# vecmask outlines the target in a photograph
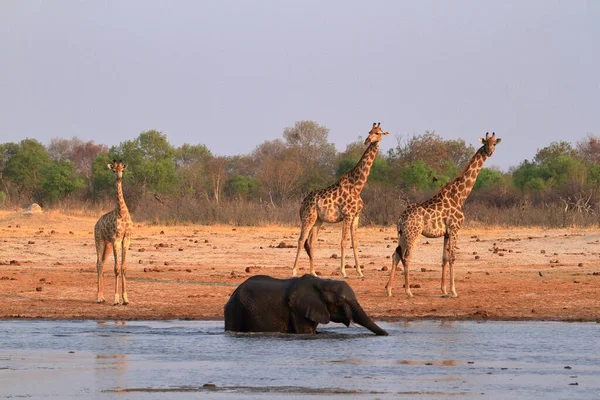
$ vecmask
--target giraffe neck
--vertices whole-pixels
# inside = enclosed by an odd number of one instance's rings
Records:
[[[117,198],[117,203],[116,208],[119,218],[125,218],[129,216],[129,212],[124,199],[122,188],[122,182],[121,178],[116,180]]]
[[[379,141],[371,143],[367,148],[363,154],[361,158],[357,164],[348,174],[348,178],[351,184],[356,192],[360,193],[364,187],[366,183],[373,163],[376,157],[378,151],[379,145]]]
[[[463,169],[462,171],[448,186],[451,192],[455,193],[455,199],[458,205],[462,206],[472,191],[478,175],[481,170],[484,163],[488,157],[483,146],[481,147],[470,160]]]

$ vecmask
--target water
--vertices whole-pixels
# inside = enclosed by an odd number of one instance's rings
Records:
[[[131,322],[1,321],[0,326],[0,398],[37,398],[164,399],[197,397],[223,399],[363,398],[368,399],[414,398],[433,399],[459,398],[496,399],[516,398],[523,399],[598,399],[600,391],[600,324],[590,323],[526,322],[449,322],[431,321],[379,323],[391,336],[377,337],[364,329],[331,324],[320,328],[321,334],[310,336],[239,334],[223,333],[223,321],[139,321]]]

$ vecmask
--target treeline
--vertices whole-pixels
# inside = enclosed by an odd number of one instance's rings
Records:
[[[337,152],[334,145],[328,141],[328,129],[312,121],[300,121],[284,130],[281,138],[263,142],[248,155],[216,156],[203,144],[185,144],[180,147],[171,146],[165,134],[155,130],[143,132],[135,139],[111,146],[73,139],[53,138],[46,147],[35,139],[0,144],[0,207],[9,208],[36,202],[46,208],[107,210],[111,208],[115,194],[114,178],[106,166],[113,158],[128,163],[124,181],[125,200],[137,220],[166,223],[230,223],[248,225],[271,223],[297,224],[299,202],[311,190],[327,186],[357,163],[365,148],[362,137],[348,145],[345,151]],[[574,145],[566,141],[554,142],[538,151],[531,161],[527,160],[507,172],[484,167],[465,206],[468,221],[475,224],[560,226],[597,224],[600,204],[600,137],[590,134]],[[366,203],[361,223],[392,224],[407,203],[402,200],[419,201],[430,196],[444,184],[454,178],[477,149],[462,140],[445,140],[433,131],[410,137],[399,137],[397,146],[375,159],[363,197]],[[496,151],[510,151],[509,143],[503,142]]]

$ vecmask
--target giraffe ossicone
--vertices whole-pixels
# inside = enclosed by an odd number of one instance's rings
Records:
[[[392,266],[386,290],[388,296],[392,296],[392,288],[397,264],[402,261],[404,271],[406,296],[412,297],[409,279],[409,266],[416,242],[420,235],[430,238],[444,237],[444,243],[442,259],[442,267],[441,290],[443,295],[447,296],[446,283],[446,270],[449,265],[450,284],[451,296],[457,297],[454,280],[454,263],[456,256],[456,245],[458,233],[464,221],[462,207],[472,190],[478,175],[486,159],[492,155],[497,144],[501,142],[501,138],[496,138],[495,133],[489,136],[489,131],[484,138],[479,138],[482,145],[456,178],[442,187],[438,193],[428,200],[417,204],[409,204],[397,221],[398,241],[398,246],[392,256]]]
[[[119,279],[121,282],[121,292],[123,305],[129,304],[126,289],[126,259],[132,234],[133,224],[123,196],[122,185],[122,180],[123,172],[128,166],[121,161],[113,160],[113,164],[107,164],[108,168],[113,171],[116,181],[116,185],[117,203],[115,209],[101,216],[97,222],[94,229],[94,236],[97,255],[97,302],[102,304],[105,300],[103,290],[103,266],[111,249],[113,250],[114,264],[115,284],[114,305],[120,304],[119,291]]]
[[[369,173],[378,151],[381,137],[390,134],[380,129],[380,123],[374,123],[364,143],[368,146],[358,163],[349,172],[342,174],[335,183],[325,188],[313,191],[304,198],[300,209],[301,229],[295,261],[292,270],[292,276],[297,276],[297,272],[299,257],[303,247],[304,247],[309,257],[310,267],[310,273],[316,276],[314,265],[314,251],[317,241],[318,232],[323,223],[342,223],[341,255],[340,259],[342,276],[347,277],[345,266],[345,248],[349,232],[351,238],[356,270],[359,276],[363,277],[358,257],[358,246],[356,232],[363,203],[360,194],[368,179]]]

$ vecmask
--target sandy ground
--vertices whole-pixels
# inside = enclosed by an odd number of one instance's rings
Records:
[[[113,306],[114,280],[112,255],[104,266],[106,304],[96,304],[96,257],[92,229],[97,218],[66,216],[53,212],[33,215],[5,211],[0,213],[0,318],[93,319],[220,319],[223,315],[223,306],[237,285],[254,274],[266,274],[282,278],[291,276],[299,227],[170,226],[136,225],[128,259],[128,286],[129,306]],[[456,266],[456,284],[459,298],[440,297],[441,260],[443,239],[420,239],[411,269],[414,298],[407,298],[403,289],[403,274],[396,273],[393,297],[386,297],[384,288],[389,276],[392,252],[396,245],[395,227],[359,227],[360,255],[365,277],[360,279],[353,268],[348,268],[350,283],[364,308],[374,319],[416,319],[421,318],[600,321],[600,229],[582,229],[547,230],[535,229],[463,229],[460,233]],[[339,279],[340,225],[328,225],[320,233],[316,261],[317,271],[325,278]],[[308,272],[308,257],[302,253],[300,273]],[[348,248],[346,262],[353,266],[352,251]],[[278,247],[282,242],[295,247]]]

